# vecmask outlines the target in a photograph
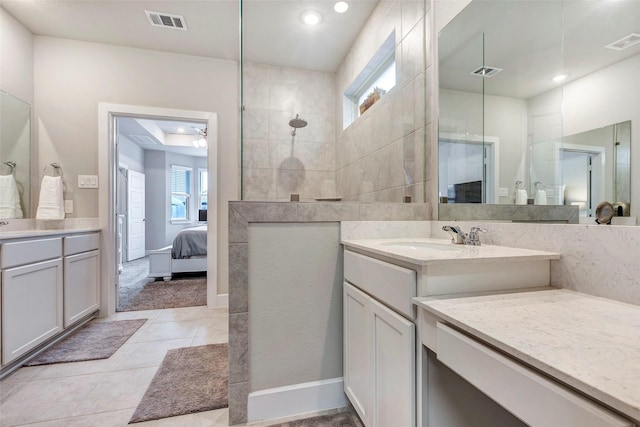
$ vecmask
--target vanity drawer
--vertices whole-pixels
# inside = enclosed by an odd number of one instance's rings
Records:
[[[99,233],[92,233],[88,234],[85,234],[65,237],[63,245],[64,245],[64,255],[67,256],[89,251],[98,249],[100,242],[100,237]]]
[[[16,266],[34,263],[51,259],[62,257],[62,238],[50,238],[46,239],[30,240],[6,243],[2,244],[0,252],[0,268],[4,269]]]
[[[414,308],[411,300],[416,296],[416,272],[405,268],[346,250],[344,254],[344,275],[346,280],[375,298],[383,302],[409,318],[414,318]]]
[[[534,427],[558,426],[569,427],[634,427],[633,423],[546,377],[443,324],[438,321],[437,328],[437,358],[476,388],[528,425]]]

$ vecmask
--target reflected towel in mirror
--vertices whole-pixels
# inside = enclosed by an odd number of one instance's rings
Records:
[[[51,176],[45,175],[42,180],[40,191],[39,202],[36,215],[36,219],[43,220],[59,220],[64,219],[65,215],[64,211],[63,188],[62,176]]]
[[[520,189],[516,190],[516,202],[515,200],[516,205],[526,205],[527,203],[528,195],[526,190],[524,189]]]
[[[23,212],[21,206],[19,193],[16,181],[14,175],[2,175],[0,178],[0,219],[4,219],[23,218]]]

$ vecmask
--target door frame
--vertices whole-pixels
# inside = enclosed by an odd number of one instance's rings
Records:
[[[107,316],[116,312],[117,273],[116,246],[117,220],[115,191],[118,162],[117,152],[116,117],[140,117],[194,120],[202,120],[207,122],[208,136],[208,152],[207,165],[209,172],[209,202],[214,201],[214,206],[209,206],[207,241],[207,306],[211,308],[225,305],[227,299],[218,297],[217,284],[217,246],[218,226],[217,207],[218,171],[217,167],[218,139],[218,122],[217,113],[211,112],[173,109],[109,103],[98,103],[98,142],[99,178],[100,184],[98,192],[99,211],[99,225],[102,232],[101,246],[102,252],[101,261],[100,316]]]

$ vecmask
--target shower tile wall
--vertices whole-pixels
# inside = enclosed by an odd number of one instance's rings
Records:
[[[431,193],[437,178],[424,166],[431,164],[430,148],[425,155],[425,137],[430,140],[431,114],[430,103],[425,102],[425,87],[430,88],[431,81],[430,2],[426,7],[422,1],[409,0],[383,1],[379,4],[336,74],[336,126],[337,130],[336,151],[336,169],[337,193],[345,200],[388,202],[401,202],[406,194],[412,197],[413,202],[431,201]],[[395,57],[397,85],[343,131],[343,93],[394,29],[396,41]],[[425,21],[427,29],[425,38]]]
[[[244,200],[289,200],[291,192],[300,194],[301,199],[312,199],[320,197],[335,197],[335,74],[253,63],[244,63],[244,137],[243,152]],[[287,124],[297,113],[309,123],[306,127],[298,129],[295,138],[291,135],[292,128]]]

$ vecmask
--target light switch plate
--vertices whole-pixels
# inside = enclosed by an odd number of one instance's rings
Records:
[[[67,213],[73,213],[74,203],[73,205],[73,200],[64,200],[64,212]]]
[[[96,175],[78,175],[78,188],[98,188],[98,176]]]

